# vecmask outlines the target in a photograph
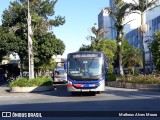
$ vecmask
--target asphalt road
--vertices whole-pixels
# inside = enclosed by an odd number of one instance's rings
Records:
[[[116,111],[120,112],[125,113],[130,111],[132,114],[132,111],[146,111],[144,112],[160,111],[160,92],[144,91],[139,91],[131,89],[115,88],[110,87],[106,87],[106,91],[101,94],[97,94],[96,96],[92,96],[92,94],[80,94],[76,96],[72,96],[67,90],[66,85],[57,85],[57,90],[33,93],[11,93],[7,92],[8,88],[4,85],[5,86],[0,86],[0,111],[40,111],[87,111],[104,111],[104,114],[111,114],[106,112],[107,111]],[[105,117],[83,117],[85,116],[77,117],[71,117],[63,118],[65,117],[59,115],[58,118],[54,118],[55,120],[59,119],[64,120],[68,119],[70,120],[74,119],[79,120],[83,119],[92,120],[99,120],[103,119],[105,120],[109,119],[110,120],[129,119],[130,117],[124,117],[112,118],[114,117],[109,118],[104,116]],[[158,120],[158,117],[136,117],[136,119],[145,120],[153,120],[157,119]],[[98,113],[92,112],[88,114],[95,116],[95,114],[100,114]],[[69,114],[77,114],[76,112],[66,113]],[[135,119],[134,117],[131,117],[131,119]],[[17,118],[13,118],[11,119],[16,119],[17,120]],[[41,119],[45,119],[47,118],[43,118]],[[61,114],[61,112],[60,113],[57,114]]]

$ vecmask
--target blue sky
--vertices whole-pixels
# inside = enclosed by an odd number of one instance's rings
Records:
[[[63,55],[63,57],[66,57],[68,53],[77,51],[82,45],[83,44],[90,44],[90,40],[89,42],[86,38],[91,33],[89,29],[95,24],[93,23],[98,23],[98,15],[101,10],[105,7],[108,6],[108,1],[110,0],[58,0],[58,1],[55,6],[55,15],[60,15],[65,17],[66,21],[64,25],[58,27],[54,27],[53,30],[54,34],[65,43],[66,49]],[[10,1],[15,1],[13,0],[2,0],[0,6],[0,16],[2,16],[3,10],[7,9]],[[1,20],[0,23],[1,25]]]

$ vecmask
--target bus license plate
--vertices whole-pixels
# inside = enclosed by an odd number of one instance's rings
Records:
[[[89,92],[91,90],[87,89],[82,89],[83,92]]]

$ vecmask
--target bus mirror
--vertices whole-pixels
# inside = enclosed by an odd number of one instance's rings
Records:
[[[67,69],[67,65],[68,64],[64,63],[64,68],[65,72]]]
[[[108,69],[108,62],[105,62],[105,68]]]

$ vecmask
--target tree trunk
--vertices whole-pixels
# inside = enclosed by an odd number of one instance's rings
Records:
[[[132,67],[133,76],[135,73],[135,69],[136,68]]]
[[[119,63],[119,67],[120,75],[124,75],[122,64],[122,46],[120,42],[120,46],[118,43],[118,51]]]
[[[141,15],[141,30],[142,40],[142,44],[143,58],[143,71],[145,74],[145,54],[144,41],[145,32],[147,31],[147,28],[145,28],[145,13],[142,12]]]
[[[24,58],[20,57],[20,76],[23,77],[23,59]]]
[[[122,52],[122,46],[123,34],[122,30],[118,30],[120,31],[117,31],[117,40],[118,46],[117,47],[118,51],[119,65],[119,69],[121,77],[123,75],[124,75],[122,63],[122,57],[123,59]]]

